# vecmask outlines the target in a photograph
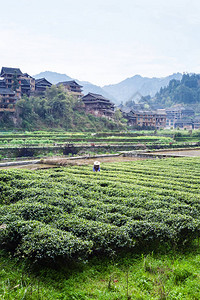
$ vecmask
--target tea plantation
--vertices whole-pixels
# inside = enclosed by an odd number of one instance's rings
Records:
[[[104,165],[100,173],[93,173],[90,166],[72,167],[33,172],[26,170],[17,170],[1,171],[0,175],[1,185],[0,223],[5,225],[7,230],[1,230],[1,242],[4,247],[20,256],[27,256],[34,260],[56,260],[57,258],[72,259],[80,258],[84,259],[96,253],[102,253],[111,254],[121,249],[133,251],[136,246],[146,247],[153,244],[156,248],[160,243],[166,243],[174,247],[185,244],[199,237],[200,225],[200,201],[199,188],[200,160],[195,158],[189,159],[171,159],[159,161],[129,162],[127,163]]]
[[[165,254],[195,248],[198,252],[198,243],[200,231],[200,196],[199,192],[200,172],[200,158],[177,158],[174,159],[138,161],[115,164],[105,164],[101,166],[101,172],[94,173],[91,166],[75,166],[54,169],[33,171],[27,170],[4,170],[0,172],[0,241],[2,252],[16,257],[22,261],[26,259],[34,264],[56,265],[69,264],[81,264],[96,260],[96,266],[102,260],[115,262],[116,257],[126,260],[125,264],[129,268],[135,264],[137,260],[131,260],[130,255],[140,255],[160,249],[166,249]],[[161,275],[171,272],[171,277],[175,278],[175,268],[165,266],[162,272],[152,257],[147,255],[148,259],[143,257],[143,264],[137,263],[144,277],[147,272],[158,275],[161,283],[156,285],[157,291],[153,288],[153,279],[144,279],[140,284],[142,288],[135,289],[135,298],[133,297],[134,289],[121,291],[118,290],[116,298],[112,292],[113,278],[120,275],[110,275],[110,279],[106,277],[106,286],[109,291],[105,292],[103,296],[93,291],[78,292],[64,293],[56,299],[199,299],[200,291],[194,289],[196,296],[188,296],[189,291],[179,294],[186,296],[178,298],[178,292],[170,295],[165,289],[165,282],[161,280]],[[173,284],[184,283],[187,278],[191,276],[196,281],[200,274],[185,268],[185,278],[180,270],[180,279],[174,279]],[[49,295],[44,297],[45,292],[42,299],[54,299]],[[122,271],[127,275],[127,279],[124,284],[128,283],[128,271]],[[35,296],[31,298],[30,294],[28,299],[40,299]],[[197,254],[196,261],[200,259]],[[5,297],[1,299],[13,299]],[[91,293],[91,297],[87,296]]]

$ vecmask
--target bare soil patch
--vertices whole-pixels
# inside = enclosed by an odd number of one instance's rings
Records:
[[[49,165],[51,164],[55,164],[60,166],[71,165],[93,165],[94,161],[97,160],[101,162],[99,163],[109,163],[126,162],[130,161],[143,160],[147,158],[131,157],[116,156],[114,157],[101,157],[95,158],[79,159],[69,160],[62,158],[46,159],[45,158],[44,163]]]

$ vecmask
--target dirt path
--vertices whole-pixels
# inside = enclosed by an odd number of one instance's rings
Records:
[[[60,166],[71,165],[93,165],[94,161],[97,160],[101,162],[99,163],[113,163],[130,161],[143,160],[147,158],[129,157],[116,156],[114,157],[104,157],[81,159],[68,160],[63,158],[46,159],[44,162],[46,162],[44,163],[50,165],[51,163],[56,164]]]
[[[31,170],[44,169],[55,168],[60,166],[75,165],[80,165],[78,166],[85,165],[93,165],[94,161],[97,160],[101,162],[99,163],[113,163],[130,161],[143,160],[147,158],[127,157],[117,156],[115,157],[106,157],[96,158],[82,159],[78,159],[68,160],[64,158],[52,158],[46,159],[45,158],[44,163],[25,165],[19,166],[21,165],[15,166],[9,166],[1,167],[0,170],[7,169],[27,169]]]

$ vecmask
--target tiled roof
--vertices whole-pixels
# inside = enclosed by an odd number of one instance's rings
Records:
[[[172,106],[174,107],[167,108],[166,111],[169,112],[177,111],[178,112],[185,109],[183,106]]]
[[[7,95],[11,94],[9,95],[15,95],[15,92],[13,91],[9,88],[4,88],[0,87],[0,95],[4,95],[2,94]]]
[[[73,81],[65,81],[57,83],[57,86],[62,85],[68,85],[75,86],[73,85],[77,86],[82,87],[82,86],[78,84],[75,80],[71,80]]]
[[[125,113],[130,113],[132,109],[128,107],[121,107],[120,110]]]
[[[112,102],[108,99],[107,99],[101,95],[99,94],[91,93],[89,93],[83,97],[82,98],[83,101],[87,101],[88,96],[90,99],[90,97],[94,99],[95,100],[99,100],[104,102],[108,102],[112,104]]]
[[[14,68],[2,67],[0,76],[2,76],[4,74],[9,74],[16,75],[14,74],[18,75],[22,75],[22,73],[20,69],[18,68]]]
[[[28,78],[34,78],[28,74],[29,73],[25,73],[22,75]]]
[[[39,78],[41,79],[36,79],[35,82],[36,84],[40,84],[45,83],[51,85],[52,85],[48,80],[44,78]]]
[[[90,95],[94,97],[95,98],[97,98],[101,100],[110,100],[108,99],[103,96],[99,94],[91,93],[87,94]]]

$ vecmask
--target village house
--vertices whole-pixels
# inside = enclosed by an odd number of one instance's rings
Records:
[[[174,128],[177,129],[177,128],[190,130],[193,129],[193,121],[190,117],[190,119],[186,118],[182,118],[178,120],[177,120],[174,125]]]
[[[136,113],[137,117],[137,125],[141,126],[142,127],[153,127],[157,129],[164,128],[165,128],[166,124],[166,113],[162,111],[142,111]]]
[[[186,107],[181,106],[183,105],[176,105],[170,108],[166,109],[166,129],[175,128],[175,124],[181,119],[194,117],[195,113],[193,109]]]
[[[3,85],[4,82],[4,87],[14,90],[15,89],[16,95],[18,98],[22,98],[20,97],[25,94],[30,97],[30,93],[34,91],[35,89],[35,79],[26,73],[24,75],[19,68],[12,68],[2,67],[0,77],[4,77],[3,78],[1,85]],[[16,87],[13,86],[16,85]]]
[[[18,85],[15,90],[16,94],[17,97],[21,97],[21,91],[20,78],[22,74],[21,70],[18,68],[16,68],[2,67],[0,75],[0,77],[2,77],[5,84],[5,87],[9,89],[13,89],[13,85],[15,80],[17,84],[18,82]]]
[[[15,110],[15,104],[21,92],[20,84],[19,86],[16,90],[16,92],[12,90],[12,87],[13,81],[16,77],[17,82],[22,74],[21,70],[17,68],[8,68],[2,67],[0,75],[3,79],[0,80],[0,112],[12,112],[12,114]]]
[[[0,75],[0,77],[4,78],[4,83],[5,81],[6,88],[12,88],[13,81],[16,76],[16,79],[20,80],[20,78],[22,75],[22,73],[20,69],[18,68],[14,68],[2,67]]]
[[[49,89],[52,85],[49,81],[44,78],[39,78],[41,79],[36,79],[35,82],[35,89],[36,93],[39,93],[37,94],[45,92],[48,87]]]
[[[34,92],[34,91],[43,92],[45,91],[47,87],[51,87],[52,84],[44,78],[36,79],[36,81],[33,77],[26,73],[22,73],[20,69],[18,68],[14,68],[2,67],[0,75],[3,79],[4,85],[7,88],[14,89],[14,84],[17,83],[16,92],[16,96],[20,98],[23,94],[30,96],[30,94]]]
[[[135,126],[137,123],[136,115],[134,111],[130,108],[125,106],[122,104],[121,103],[118,107],[119,110],[121,111],[123,118],[127,119],[127,125],[130,126]]]
[[[158,129],[163,128],[165,128],[166,124],[166,114],[164,110],[152,111],[135,111],[131,110],[130,112],[123,112],[123,117],[127,119],[128,121],[128,125],[130,126],[149,127],[153,127]]]
[[[137,125],[138,125],[142,127],[156,127],[156,124],[155,113],[150,111],[139,111],[135,113],[137,114],[136,115]]]
[[[156,127],[157,129],[164,128],[162,129],[166,128],[166,113],[165,109],[157,109],[155,114],[156,122]]]
[[[30,85],[29,81],[28,81],[25,79],[20,79],[19,84],[20,82],[21,91],[21,95],[25,95],[26,94],[28,96],[30,96]]]
[[[176,122],[174,126],[176,128],[185,129],[189,130],[192,129],[200,129],[200,118],[199,116],[193,117],[195,116],[190,117],[186,116],[187,117],[183,116],[184,117],[176,121]]]
[[[28,96],[35,91],[35,78],[31,77],[29,74],[25,73],[20,77],[21,85],[22,94],[27,94]]]
[[[193,120],[193,129],[200,129],[200,117],[195,117]]]
[[[35,94],[35,92],[39,94],[40,93],[45,91],[48,86],[49,88],[52,84],[49,82],[44,78],[43,78],[36,80],[32,77],[26,73],[22,73],[20,69],[18,68],[2,67],[1,71],[0,76],[3,79],[0,79],[0,111],[6,111],[13,112],[15,111],[15,107],[16,101],[20,99],[22,95],[27,95],[28,97]]]
[[[86,111],[96,116],[103,116],[112,117],[114,113],[114,105],[112,102],[101,95],[92,93],[89,93],[81,98],[84,104],[85,108]]]
[[[174,128],[176,121],[180,119],[181,117],[181,110],[184,108],[181,106],[174,106],[176,107],[172,107],[168,109],[166,109],[166,127],[167,129]]]
[[[127,122],[128,126],[136,126],[137,124],[137,117],[136,113],[131,110],[132,111],[126,112],[123,111],[122,114],[125,119],[127,119]]]
[[[15,104],[17,100],[17,97],[15,96],[15,92],[13,91],[9,88],[4,87],[0,86],[0,112],[6,112],[4,111],[12,112],[12,114],[15,110]]]
[[[73,81],[69,81],[59,82],[57,85],[57,86],[61,86],[62,85],[65,91],[74,96],[78,98],[81,98],[83,95],[82,90],[82,86],[78,84],[75,80],[71,80]]]

